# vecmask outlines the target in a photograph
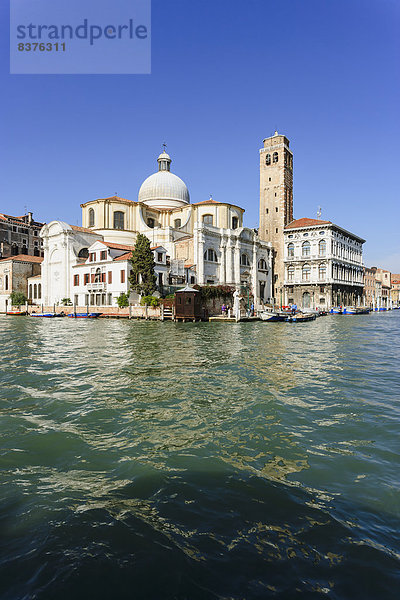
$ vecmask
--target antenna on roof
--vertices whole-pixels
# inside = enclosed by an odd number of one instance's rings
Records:
[[[25,216],[27,213],[27,207],[28,206],[24,205],[24,212]]]
[[[322,210],[320,206],[318,208],[317,215],[317,219],[320,219],[321,218]]]

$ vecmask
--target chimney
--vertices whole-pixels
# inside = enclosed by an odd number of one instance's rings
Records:
[[[31,223],[33,219],[33,214],[32,212],[28,212],[28,224],[32,224]]]

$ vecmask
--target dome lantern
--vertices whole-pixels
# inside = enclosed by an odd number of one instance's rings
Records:
[[[150,207],[158,209],[170,209],[179,208],[190,203],[189,191],[184,182],[177,176],[170,172],[170,165],[172,161],[169,155],[166,153],[164,144],[164,151],[158,156],[158,171],[146,179],[141,186],[139,192],[138,201]]]

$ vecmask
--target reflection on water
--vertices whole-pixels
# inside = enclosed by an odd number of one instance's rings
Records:
[[[2,469],[0,594],[2,598],[191,598],[257,598],[276,597],[389,598],[398,583],[399,549],[396,536],[399,524],[399,383],[398,313],[382,315],[322,318],[312,323],[184,324],[149,322],[48,320],[0,317],[2,350],[0,415],[2,431],[0,463]]]

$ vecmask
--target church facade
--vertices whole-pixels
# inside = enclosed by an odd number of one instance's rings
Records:
[[[164,151],[158,158],[158,171],[146,179],[140,188],[137,200],[129,200],[116,196],[88,201],[82,205],[82,227],[75,227],[59,221],[53,221],[42,228],[44,259],[42,267],[42,293],[44,305],[59,304],[63,298],[69,298],[78,305],[114,306],[120,293],[129,291],[129,260],[138,232],[147,235],[155,257],[157,286],[160,293],[171,290],[186,283],[204,285],[226,285],[247,290],[253,295],[256,305],[272,301],[272,244],[260,238],[257,230],[244,227],[243,220],[244,209],[232,203],[218,202],[213,199],[191,203],[188,188],[180,178],[171,172],[171,157]]]

